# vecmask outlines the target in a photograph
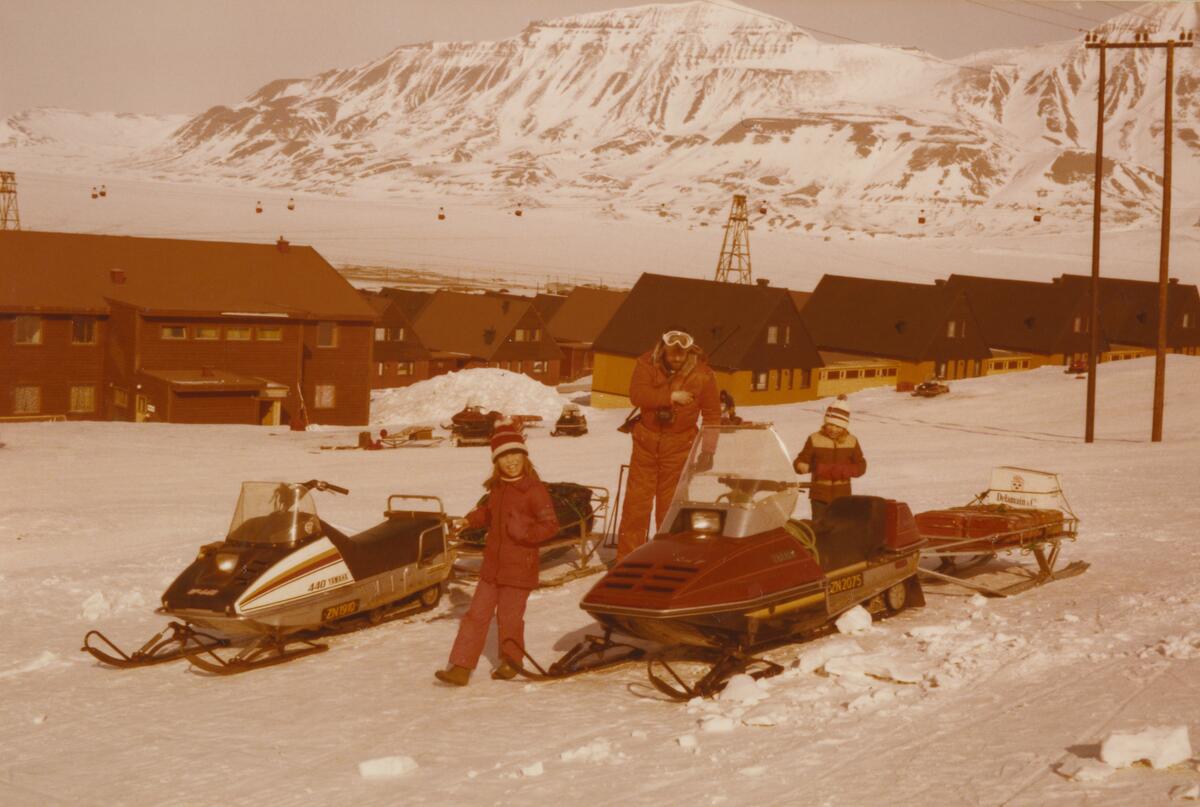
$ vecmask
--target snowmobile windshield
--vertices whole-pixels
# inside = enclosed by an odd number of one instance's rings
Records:
[[[245,543],[290,544],[312,536],[320,529],[314,499],[304,485],[272,482],[244,482],[226,540]]]
[[[800,483],[793,469],[791,459],[785,446],[770,424],[757,423],[740,425],[705,426],[696,438],[670,508],[663,522],[664,528],[676,524],[681,512],[702,510],[721,512],[721,534],[731,537],[743,537],[777,528],[786,523],[797,503]]]

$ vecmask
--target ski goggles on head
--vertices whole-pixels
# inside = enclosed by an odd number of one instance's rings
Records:
[[[689,349],[694,345],[694,340],[692,336],[684,331],[674,330],[663,333],[662,340],[665,345],[677,347],[684,349]]]

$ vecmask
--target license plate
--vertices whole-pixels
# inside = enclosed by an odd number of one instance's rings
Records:
[[[359,604],[358,600],[354,600],[327,607],[322,611],[321,622],[327,622],[336,620],[357,612]]]

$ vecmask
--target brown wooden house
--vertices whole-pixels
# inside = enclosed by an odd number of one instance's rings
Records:
[[[348,425],[368,423],[370,394],[366,371],[371,355],[372,308],[314,249],[281,242],[267,245],[24,231],[0,233],[0,417],[63,417],[78,419],[220,423],[285,424],[305,409],[309,422]]]
[[[432,294],[413,320],[413,325],[421,341],[431,354],[431,375],[472,367],[495,367],[525,374],[548,385],[557,385],[560,381],[562,352],[555,343],[531,299],[507,294],[475,294],[439,291]]]
[[[360,290],[364,298],[376,312],[377,318],[374,324],[374,342],[372,362],[369,371],[371,389],[380,389],[404,387],[431,377],[431,353],[421,341],[412,322],[408,307],[400,297],[380,292]]]
[[[593,344],[627,296],[629,292],[583,286],[577,286],[567,296],[547,323],[548,330],[564,353],[562,375],[563,381],[571,381],[592,374],[594,361]]]
[[[825,274],[804,306],[800,316],[821,351],[898,360],[897,384],[918,383],[931,376],[952,379],[981,375],[990,353],[964,293],[943,284],[921,284],[830,275]]]
[[[945,283],[950,289],[961,290],[966,296],[984,339],[994,356],[985,364],[985,374],[1038,367],[1049,364],[1066,365],[1077,359],[1085,360],[1090,348],[1090,294],[1086,289],[1071,285],[952,274]],[[1107,340],[1102,331],[1100,337],[1101,351],[1109,350]]]
[[[657,344],[665,331],[676,327],[686,329],[706,352],[720,388],[730,392],[739,406],[811,400],[815,395],[812,372],[822,364],[788,290],[763,284],[739,284],[644,273],[594,342],[595,359],[591,403],[599,407],[628,407],[629,385],[637,358]]]
[[[1108,277],[1100,279],[1100,315],[1103,332],[1108,338],[1109,346],[1100,359],[1122,358],[1153,354],[1157,347],[1159,294],[1157,282]],[[1200,296],[1195,285],[1182,284],[1172,277],[1168,284],[1166,344],[1168,352],[1196,355],[1200,352]],[[1091,277],[1081,275],[1063,275],[1053,281],[1058,285],[1090,295]]]

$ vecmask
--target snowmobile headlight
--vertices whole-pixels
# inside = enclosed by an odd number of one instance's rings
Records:
[[[238,555],[234,554],[223,553],[216,556],[216,566],[220,571],[228,573],[232,572],[236,567],[238,559]]]
[[[719,532],[721,528],[719,511],[705,510],[696,510],[691,513],[691,527],[693,531],[704,533],[714,533]]]

